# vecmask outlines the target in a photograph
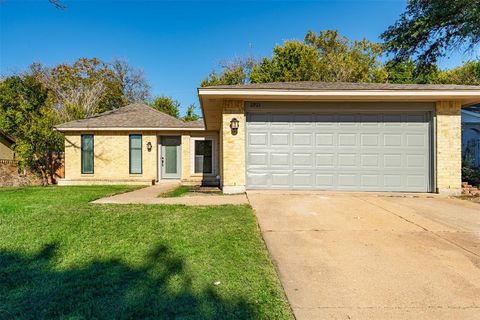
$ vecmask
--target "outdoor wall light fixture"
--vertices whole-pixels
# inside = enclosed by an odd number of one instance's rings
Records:
[[[230,126],[232,135],[236,135],[238,132],[239,124],[239,120],[235,118],[232,118],[230,122]]]
[[[147,142],[146,146],[148,151],[150,152],[152,149],[152,143],[151,142]]]

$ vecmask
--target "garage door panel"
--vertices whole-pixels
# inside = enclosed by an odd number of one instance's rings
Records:
[[[310,172],[294,172],[293,175],[293,183],[294,187],[309,188],[313,188],[314,184],[314,174]]]
[[[267,167],[268,165],[268,153],[266,152],[249,152],[247,153],[247,157],[248,163],[252,166],[262,166]]]
[[[271,152],[270,155],[270,163],[272,167],[274,167],[278,166],[282,168],[289,167],[291,166],[290,159],[290,153],[275,152]]]
[[[380,186],[380,176],[377,174],[362,174],[360,180],[361,178],[361,186],[364,187],[376,187]]]
[[[371,147],[372,146],[379,146],[380,136],[379,134],[375,133],[370,133],[368,134],[360,134],[360,146],[364,147],[367,146]]]
[[[269,187],[268,179],[270,174],[266,173],[252,172],[251,171],[247,177],[247,184],[252,185],[258,187]]]
[[[272,177],[271,185],[275,187],[282,187],[289,188],[291,184],[291,174],[289,173],[272,173],[271,177]]]
[[[255,111],[247,113],[247,188],[297,189],[355,190],[376,191],[429,191],[430,185],[430,117],[427,112],[382,112],[360,111],[348,114],[301,112],[264,112]]]
[[[248,140],[249,145],[252,146],[263,146],[263,147],[267,146],[268,142],[268,134],[265,132],[259,132],[257,133],[249,133]]]
[[[306,153],[295,153],[297,152],[293,153],[293,169],[298,169],[313,168],[314,166],[314,157],[313,153],[310,152]]]
[[[402,135],[400,134],[384,134],[383,139],[383,146],[390,147],[401,147],[402,145]]]
[[[316,159],[315,164],[317,168],[334,168],[335,164],[335,154],[333,153],[317,153],[316,155]]]
[[[322,188],[329,189],[333,188],[335,187],[334,180],[334,175],[332,174],[325,173],[323,174],[316,174],[315,179],[315,185]]]
[[[357,158],[356,154],[352,153],[342,153],[338,154],[338,167],[356,167],[357,165]]]
[[[380,158],[379,154],[361,154],[360,157],[360,165],[362,168],[373,169],[379,169],[380,167]]]
[[[311,133],[299,133],[295,132],[294,134],[293,132],[293,137],[292,142],[294,147],[297,146],[313,146],[313,134]]]
[[[407,134],[406,137],[406,143],[407,147],[425,147],[427,144],[427,137],[423,134]]]
[[[341,188],[350,188],[357,187],[358,185],[358,174],[354,173],[341,173],[343,174],[338,174],[338,187]]]

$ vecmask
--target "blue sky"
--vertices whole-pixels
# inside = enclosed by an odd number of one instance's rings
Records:
[[[307,30],[338,29],[340,33],[353,39],[365,38],[378,42],[380,34],[405,10],[406,1],[284,1],[214,1],[210,2],[198,1],[183,2],[177,1],[63,1],[67,6],[66,10],[57,10],[45,0],[30,1],[12,0],[0,0],[0,75],[24,71],[31,62],[41,62],[47,65],[73,61],[80,57],[97,57],[108,62],[115,58],[124,59],[134,66],[143,69],[155,95],[166,94],[181,101],[183,110],[191,103],[198,103],[196,89],[201,80],[224,59],[252,56],[256,57],[269,56],[274,45],[290,39],[302,39]],[[454,53],[450,58],[441,60],[440,67],[452,67],[460,64],[466,58]]]

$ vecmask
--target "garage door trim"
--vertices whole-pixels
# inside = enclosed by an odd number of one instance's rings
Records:
[[[425,133],[427,146],[424,146],[424,153],[428,162],[425,166],[422,174],[426,190],[404,190],[370,190],[363,185],[358,184],[350,189],[355,191],[379,191],[420,192],[432,192],[434,189],[434,149],[435,145],[434,136],[434,123],[433,119],[435,107],[433,103],[395,103],[373,102],[369,103],[359,102],[347,102],[343,103],[335,102],[328,103],[300,102],[247,102],[245,110],[246,117],[245,118],[246,123],[245,138],[246,150],[245,154],[246,168],[245,172],[248,189],[267,189],[264,186],[256,187],[249,181],[249,170],[251,170],[248,157],[250,150],[249,137],[248,135],[251,130],[249,126],[251,115],[255,113],[287,113],[297,115],[307,114],[314,117],[324,114],[337,115],[353,115],[359,118],[365,115],[378,115],[379,111],[382,115],[382,122],[384,124],[383,115],[403,113],[402,117],[410,116],[421,113],[425,116],[423,131]],[[332,188],[319,187],[317,181],[309,187],[305,187],[304,190],[331,190]],[[301,190],[304,188],[296,188],[292,181],[290,187],[266,187],[269,189],[281,189],[286,190],[297,189]],[[314,175],[313,179],[316,180],[317,171],[317,166],[313,164],[311,175]],[[351,188],[340,187],[338,186],[332,190],[348,190]],[[332,169],[336,175],[340,174],[341,169]],[[357,173],[364,168],[359,166],[351,170],[357,169]],[[294,133],[295,129],[290,127],[289,132]],[[268,174],[270,168],[270,162],[266,169]],[[295,169],[300,176],[303,171]],[[409,174],[407,170],[407,174],[415,175],[413,171]],[[361,176],[359,175],[357,179],[358,183]],[[403,114],[411,111],[412,114]],[[273,150],[269,149],[266,151],[270,152]],[[311,133],[318,133],[316,130]]]

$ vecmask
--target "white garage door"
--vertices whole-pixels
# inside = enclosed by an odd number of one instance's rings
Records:
[[[431,191],[431,115],[431,104],[323,104],[325,105],[266,103],[247,105],[247,189],[296,189],[384,191],[398,191],[427,192]]]

